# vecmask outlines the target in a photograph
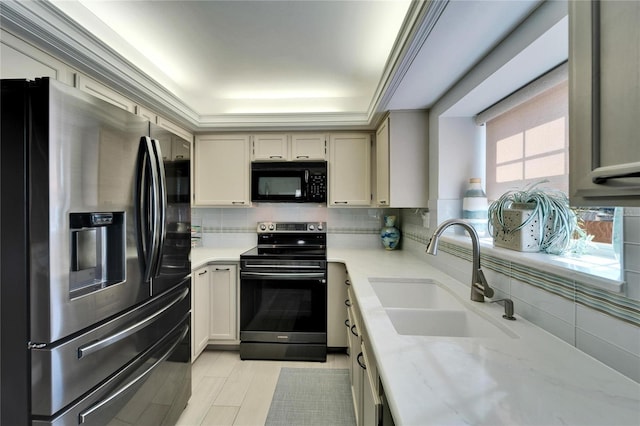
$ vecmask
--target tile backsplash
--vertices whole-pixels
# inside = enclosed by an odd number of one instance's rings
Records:
[[[640,382],[640,270],[638,266],[640,253],[640,209],[629,208],[624,210],[624,294],[617,293],[595,288],[581,281],[575,276],[571,279],[533,268],[529,265],[508,261],[492,255],[482,255],[482,266],[488,281],[496,291],[495,299],[507,297],[514,301],[516,313],[570,344],[635,380]],[[401,211],[403,236],[405,240],[405,250],[411,250],[424,257],[426,261],[464,283],[469,282],[471,273],[471,256],[470,249],[446,242],[440,244],[438,257],[425,256],[424,251],[433,230],[422,227],[422,218],[409,209]]]
[[[399,209],[355,208],[329,208],[322,206],[307,204],[294,205],[290,204],[257,204],[250,208],[192,208],[192,222],[201,225],[202,246],[217,246],[221,241],[231,239],[230,235],[225,238],[224,234],[232,234],[242,240],[255,241],[256,223],[264,221],[274,221],[285,222],[308,221],[327,222],[328,241],[341,246],[371,247],[379,245],[379,234],[385,215],[395,215],[399,217]]]

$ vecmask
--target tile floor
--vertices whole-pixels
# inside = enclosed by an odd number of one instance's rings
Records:
[[[241,361],[237,351],[215,351],[205,350],[192,366],[192,395],[188,405],[178,421],[177,426],[245,425],[250,426],[264,425],[278,379],[281,367],[302,368],[348,368],[348,358],[346,354],[327,354],[327,362]]]

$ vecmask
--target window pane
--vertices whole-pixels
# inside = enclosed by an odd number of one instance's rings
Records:
[[[565,153],[560,153],[558,154],[550,155],[527,160],[525,163],[525,179],[530,179],[547,177],[561,175],[565,174]]]
[[[523,133],[519,133],[496,142],[496,163],[499,164],[510,161],[521,159],[523,155],[523,148],[524,142],[523,137]]]
[[[525,155],[528,157],[555,151],[561,150],[565,148],[565,116],[532,128],[525,131]]]
[[[519,181],[523,179],[523,165],[521,162],[505,165],[496,167],[496,181],[502,183],[504,182]]]

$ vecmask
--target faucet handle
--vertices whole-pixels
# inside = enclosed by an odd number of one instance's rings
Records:
[[[483,269],[478,269],[477,272],[477,277],[479,282],[475,283],[474,282],[475,287],[479,289],[485,297],[492,298],[494,295],[494,290],[490,287],[482,270]]]

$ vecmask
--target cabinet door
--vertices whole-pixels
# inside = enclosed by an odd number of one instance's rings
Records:
[[[347,299],[347,278],[345,264],[334,262],[329,262],[328,267],[328,298],[327,302],[328,306],[327,325],[327,346],[333,348],[343,348],[347,347],[347,336],[344,331],[345,325],[345,321],[347,318],[347,307],[346,303]]]
[[[381,417],[382,406],[377,384],[378,379],[376,370],[368,351],[366,350],[366,346],[363,341],[361,348],[365,367],[363,372],[362,395],[362,425],[378,425],[382,416]]]
[[[135,113],[135,105],[132,101],[108,87],[88,77],[78,74],[76,82],[76,87],[83,91],[131,113]]]
[[[210,265],[211,279],[211,302],[210,333],[209,338],[215,340],[238,340],[237,329],[237,265]]]
[[[167,120],[160,116],[157,116],[157,124],[161,127],[167,130],[185,140],[189,142],[193,142],[193,134],[172,122]]]
[[[192,312],[191,321],[192,327],[191,331],[192,337],[192,363],[206,347],[208,343],[210,333],[209,329],[210,307],[210,275],[208,267],[204,267],[195,271],[193,275],[192,302]]]
[[[375,153],[376,157],[376,178],[375,199],[375,203],[380,206],[387,206],[390,204],[389,197],[389,118],[387,117],[380,126],[376,133],[376,139],[375,143],[376,147]]]
[[[201,206],[225,205],[230,206],[248,206],[250,202],[250,147],[248,135],[202,135],[196,137],[194,152],[194,204]]]
[[[173,161],[185,160],[190,158],[191,145],[189,141],[182,138],[174,135],[172,138],[171,157]]]
[[[137,105],[135,108],[136,114],[137,115],[144,118],[155,125],[157,122],[157,115],[152,111],[141,106]]]
[[[289,158],[288,151],[288,139],[286,134],[260,134],[258,135],[254,135],[253,142],[252,159],[255,160],[278,161],[284,161]]]
[[[291,136],[291,159],[301,161],[309,160],[322,161],[326,159],[326,138],[324,134],[295,134]]]
[[[9,33],[4,30],[0,29],[0,78],[4,79],[19,78],[33,79],[41,77],[49,77],[64,83],[70,86],[74,85],[75,74],[74,70],[62,62]]]
[[[350,326],[349,339],[349,351],[350,363],[349,367],[350,371],[352,396],[356,419],[356,423],[358,426],[363,425],[362,420],[362,392],[363,370],[359,363],[362,362],[362,353],[360,349],[360,339],[356,319],[352,308],[348,308],[348,317]]]
[[[570,93],[570,197],[572,205],[583,206],[616,205],[623,206],[640,206],[640,138],[638,134],[637,122],[640,115],[640,36],[640,1],[596,1],[590,2],[574,1],[569,3],[570,33],[569,87]]]
[[[329,206],[368,206],[371,202],[370,179],[371,143],[369,134],[336,134],[330,136],[329,189]]]

